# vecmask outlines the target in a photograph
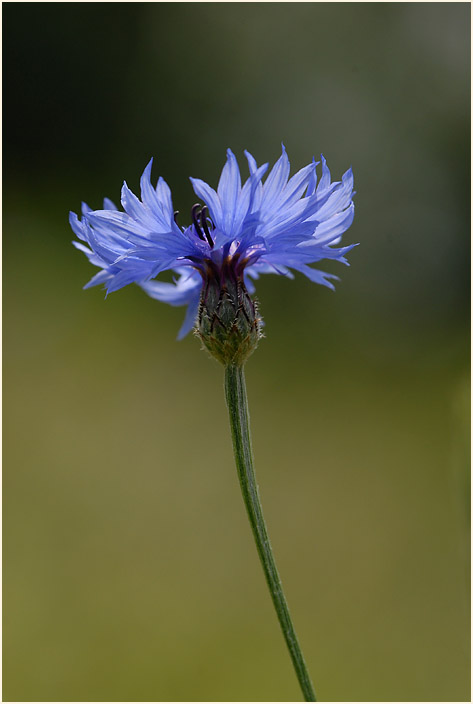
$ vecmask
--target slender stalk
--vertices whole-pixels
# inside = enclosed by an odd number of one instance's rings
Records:
[[[290,615],[273,555],[264,519],[253,465],[244,370],[242,366],[228,365],[225,369],[225,393],[229,414],[235,459],[243,497],[254,536],[258,552],[284,637],[296,672],[297,677],[306,701],[315,702],[316,697]]]

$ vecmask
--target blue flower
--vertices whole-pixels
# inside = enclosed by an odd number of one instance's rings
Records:
[[[72,243],[100,270],[84,288],[103,284],[109,293],[132,283],[137,283],[153,298],[176,306],[187,305],[188,309],[178,339],[182,338],[192,329],[197,315],[201,291],[209,275],[230,266],[236,277],[240,278],[252,296],[255,289],[254,282],[260,274],[273,273],[293,278],[293,271],[301,272],[312,281],[333,288],[332,280],[339,278],[309,266],[323,259],[333,259],[348,264],[345,255],[354,245],[336,248],[344,231],[350,228],[354,215],[352,170],[348,169],[339,182],[333,182],[325,160],[321,156],[321,176],[318,182],[315,160],[289,179],[290,165],[284,146],[282,154],[263,182],[269,164],[258,167],[254,158],[245,150],[250,176],[242,186],[238,162],[231,150],[227,150],[227,159],[216,191],[200,179],[191,178],[194,191],[204,204],[193,206],[190,227],[178,226],[168,185],[160,177],[155,189],[150,183],[152,159],[141,177],[141,201],[124,184],[121,193],[122,212],[109,200],[105,198],[103,210],[92,211],[86,204],[82,204],[82,220],[70,212],[70,225],[80,241]],[[173,284],[155,280],[159,273],[172,269],[176,276]]]

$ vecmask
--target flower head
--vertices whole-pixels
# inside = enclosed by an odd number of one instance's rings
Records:
[[[213,283],[227,291],[229,280],[237,282],[235,305],[240,308],[240,294],[252,296],[255,289],[254,282],[260,274],[271,273],[292,277],[294,271],[301,272],[312,281],[333,288],[332,280],[339,278],[309,266],[323,259],[335,259],[348,265],[345,255],[354,245],[336,248],[344,231],[351,225],[354,215],[352,170],[348,170],[337,183],[332,181],[325,159],[321,156],[321,177],[318,181],[316,160],[289,178],[290,166],[284,146],[282,154],[263,182],[269,164],[258,167],[254,158],[245,151],[250,174],[243,186],[237,161],[231,150],[227,150],[227,159],[216,191],[201,179],[191,178],[194,191],[204,204],[192,207],[190,226],[178,226],[168,185],[160,177],[155,188],[151,184],[151,159],[141,178],[141,201],[123,184],[121,195],[122,212],[107,198],[102,210],[93,211],[83,203],[81,221],[75,213],[70,213],[70,225],[80,241],[74,243],[100,270],[84,288],[102,284],[111,293],[130,283],[137,283],[153,298],[176,306],[187,305],[188,309],[178,337],[182,338],[191,330]],[[170,269],[177,275],[172,284],[156,280],[159,274]],[[212,314],[220,316],[216,307]]]

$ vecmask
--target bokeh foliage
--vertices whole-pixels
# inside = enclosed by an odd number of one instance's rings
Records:
[[[468,326],[469,232],[469,5],[460,3],[324,4],[13,3],[4,5],[4,700],[130,700],[147,701],[292,700],[300,697],[266,589],[239,494],[223,401],[222,370],[202,352],[195,338],[174,342],[184,311],[156,303],[133,286],[104,299],[100,290],[80,291],[94,270],[71,246],[66,212],[79,209],[81,199],[98,208],[104,195],[117,200],[123,179],[134,189],[149,156],[156,156],[155,174],[166,177],[183,218],[194,202],[187,175],[216,181],[227,148],[252,150],[259,162],[276,159],[283,139],[295,169],[323,150],[335,177],[352,164],[358,193],[355,223],[344,239],[362,243],[350,256],[352,267],[326,266],[343,278],[334,294],[300,277],[293,282],[266,276],[257,287],[267,334],[247,368],[257,470],[269,528],[293,615],[321,700],[469,700],[468,510],[469,406]]]

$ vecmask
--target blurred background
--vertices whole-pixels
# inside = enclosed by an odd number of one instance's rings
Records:
[[[295,171],[323,152],[336,180],[352,164],[355,175],[357,213],[343,241],[362,243],[350,255],[351,269],[330,262],[322,268],[342,276],[335,294],[298,276],[294,282],[267,275],[257,285],[267,335],[247,366],[256,465],[269,531],[295,622],[320,700],[469,701],[469,248],[470,6],[462,3],[337,4],[8,3],[4,11],[4,701],[293,701],[300,695],[252,541],[234,467],[222,387],[223,370],[202,351],[192,335],[179,344],[175,339],[185,311],[151,300],[135,285],[104,298],[102,289],[81,290],[96,270],[72,246],[67,211],[79,211],[81,199],[99,209],[104,195],[118,202],[123,179],[136,192],[146,162],[155,156],[154,178],[165,177],[184,222],[195,199],[187,177],[199,176],[215,186],[229,145],[239,157],[247,147],[260,162],[277,160],[283,140]]]

